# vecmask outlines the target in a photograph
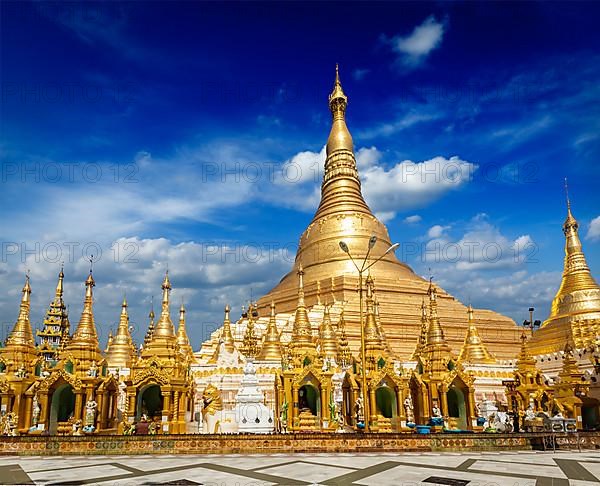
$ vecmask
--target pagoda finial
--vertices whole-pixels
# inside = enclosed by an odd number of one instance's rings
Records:
[[[161,306],[161,314],[154,331],[154,337],[161,336],[168,338],[175,337],[174,327],[170,317],[170,302],[169,295],[172,288],[168,275],[168,270],[167,268],[162,285],[163,294]]]
[[[294,321],[292,333],[292,339],[290,344],[292,348],[298,355],[314,351],[315,347],[315,343],[313,342],[311,325],[309,320],[304,298],[304,286],[303,279],[304,271],[302,265],[300,264],[297,271],[298,279],[298,301]]]
[[[339,68],[336,63],[336,72],[333,90],[329,97],[329,107],[333,117],[333,125],[329,137],[326,150],[328,155],[339,150],[344,150],[353,151],[353,141],[345,122],[345,115],[348,99],[343,90],[339,75]]]
[[[115,337],[110,336],[108,342],[106,352],[106,358],[109,366],[121,368],[129,368],[132,364],[136,355],[136,349],[131,336],[129,328],[129,316],[127,310],[128,306],[125,294],[121,306],[122,308],[119,323]]]
[[[224,345],[225,349],[228,353],[233,353],[235,350],[235,344],[231,329],[230,312],[230,308],[229,304],[226,304],[224,310],[224,317],[221,334],[220,333],[219,341],[209,362],[210,363],[215,363],[219,360],[220,345],[221,341]]]
[[[330,305],[325,304],[323,319],[319,332],[320,354],[323,359],[333,359],[336,363],[339,358],[338,340],[331,321],[330,314]]]
[[[90,272],[85,282],[86,289],[83,308],[77,328],[71,340],[68,344],[66,349],[74,354],[81,356],[80,363],[81,369],[86,369],[93,362],[95,363],[102,359],[100,352],[98,339],[93,310],[93,289],[95,282],[90,268]]]
[[[20,304],[19,314],[13,330],[7,340],[7,347],[13,345],[18,345],[22,346],[33,347],[34,343],[33,334],[30,322],[30,298],[31,292],[30,279],[28,274],[26,274]]]
[[[260,353],[257,359],[263,361],[263,360],[280,362],[282,358],[281,346],[279,333],[277,329],[275,305],[275,301],[271,301],[270,308],[270,316],[264,335],[264,339]]]
[[[180,309],[179,326],[177,332],[177,342],[179,346],[180,351],[184,356],[192,358],[193,353],[193,349],[190,342],[189,338],[187,334],[186,324],[186,320],[185,316],[186,312],[182,298],[182,303]]]
[[[467,333],[463,345],[459,354],[458,361],[465,361],[478,364],[483,363],[495,363],[496,359],[489,353],[479,334],[475,324],[473,308],[470,303],[467,310],[468,318],[468,322]]]
[[[425,348],[427,341],[428,332],[429,326],[429,321],[427,313],[427,306],[423,297],[421,307],[421,328],[419,337],[417,343],[416,347],[411,357],[411,360],[416,360],[421,354]]]

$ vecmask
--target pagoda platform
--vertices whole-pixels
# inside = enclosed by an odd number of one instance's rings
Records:
[[[428,436],[421,436],[413,433],[349,434],[318,433],[254,435],[195,435],[111,436],[93,435],[80,437],[64,436],[41,436],[3,437],[0,443],[0,456],[14,455],[19,456],[98,455],[196,454],[255,454],[379,452],[468,452],[526,450],[572,450],[600,448],[600,432],[581,432],[576,434],[528,433],[494,434],[490,433],[452,434],[439,433]]]

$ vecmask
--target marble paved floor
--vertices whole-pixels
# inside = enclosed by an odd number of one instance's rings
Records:
[[[593,451],[571,452],[527,452],[477,453],[379,453],[239,455],[202,455],[114,456],[0,457],[0,484],[83,485],[182,485],[229,486],[316,485],[430,486],[436,484],[452,486],[527,486],[600,485],[600,452]]]

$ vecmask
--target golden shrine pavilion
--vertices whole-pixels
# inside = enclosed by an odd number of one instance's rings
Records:
[[[185,307],[181,306],[177,331],[170,317],[170,275],[164,275],[159,321],[152,310],[144,342],[138,351],[130,333],[127,301],[122,302],[118,328],[101,353],[93,314],[93,272],[86,279],[84,303],[80,321],[72,337],[63,296],[63,270],[36,346],[30,321],[31,285],[27,276],[17,320],[0,354],[1,433],[19,434],[168,433],[213,432],[378,431],[410,431],[419,425],[438,430],[478,430],[508,427],[502,413],[522,421],[537,414],[558,415],[575,421],[580,429],[600,426],[598,374],[600,370],[600,289],[588,268],[569,201],[563,230],[566,239],[563,277],[548,318],[532,337],[509,318],[490,310],[468,308],[430,280],[424,280],[394,255],[386,226],[374,216],[363,198],[352,139],[346,123],[347,98],[337,71],[329,102],[333,123],[327,142],[320,203],[311,223],[301,236],[294,266],[274,289],[254,303],[233,323],[226,305],[223,324],[194,352],[186,331]],[[353,261],[369,263],[368,273],[359,272]]]

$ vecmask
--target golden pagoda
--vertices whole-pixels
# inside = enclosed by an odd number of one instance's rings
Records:
[[[338,337],[339,347],[339,363],[342,369],[347,369],[350,365],[352,361],[352,356],[346,334],[346,326],[344,318],[344,313],[343,308],[340,314],[339,319],[336,328],[336,333]]]
[[[120,319],[117,331],[115,336],[110,335],[105,355],[109,368],[130,368],[137,357],[137,352],[130,333],[129,326],[129,317],[127,309],[128,305],[125,297],[122,302]]]
[[[49,372],[43,373],[39,380],[32,384],[25,394],[28,404],[27,417],[28,425],[42,427],[38,430],[47,430],[50,434],[93,433],[116,433],[118,383],[115,377],[107,372],[106,361],[100,350],[93,310],[93,289],[95,282],[91,270],[85,282],[85,296],[81,316],[76,330],[66,346],[59,351],[58,362]],[[32,405],[39,402],[39,411]]]
[[[147,346],[151,340],[153,336],[155,327],[155,314],[153,304],[153,298],[152,300],[151,309],[148,316],[149,319],[149,323],[147,331],[145,335],[144,340],[143,347]]]
[[[536,365],[536,360],[530,351],[526,331],[523,329],[521,337],[521,347],[516,364],[513,380],[507,380],[505,383],[507,390],[508,407],[511,412],[520,418],[520,422],[524,423],[527,409],[531,415],[549,411],[550,403],[549,388],[543,375]]]
[[[86,290],[83,308],[79,323],[72,337],[64,350],[60,354],[60,360],[69,359],[75,373],[86,373],[92,368],[97,368],[106,361],[105,360],[100,350],[93,310],[93,289],[95,282],[92,275],[91,269],[85,283]]]
[[[373,260],[384,254],[391,245],[391,240],[384,224],[375,217],[362,196],[352,139],[346,123],[348,100],[342,86],[337,68],[333,90],[329,96],[329,106],[332,116],[332,124],[326,147],[326,157],[321,192],[321,200],[313,219],[301,236],[293,268],[275,287],[257,302],[260,315],[268,316],[271,301],[277,302],[278,313],[294,313],[297,306],[297,274],[302,271],[304,282],[304,307],[309,309],[318,304],[321,295],[332,294],[335,301],[344,302],[347,335],[352,351],[357,352],[360,346],[360,320],[357,271],[347,255],[340,249],[339,242],[343,240],[356,261],[366,258],[370,239],[375,235],[376,241],[369,254]],[[371,273],[378,286],[378,297],[381,314],[394,317],[381,326],[391,351],[401,359],[408,359],[414,350],[413,344],[406,339],[406,335],[418,335],[421,325],[419,307],[423,297],[427,295],[428,282],[414,273],[409,267],[390,252],[371,268]],[[488,310],[480,310],[476,313],[478,327],[494,352],[500,357],[508,359],[512,357],[511,349],[518,343],[519,331],[512,319]],[[439,309],[456,349],[461,347],[466,326],[464,318],[466,307],[449,294],[439,290]],[[307,336],[303,335],[300,347],[310,347]]]
[[[339,363],[339,353],[338,340],[331,321],[329,306],[325,304],[323,320],[319,328],[318,344],[320,358],[331,363]]]
[[[167,270],[162,285],[162,300],[160,317],[148,342],[142,350],[140,357],[136,360],[126,381],[127,389],[124,417],[125,421],[130,423],[143,417],[160,423],[161,431],[171,433],[186,433],[187,429],[185,416],[193,396],[193,383],[190,373],[190,361],[182,358],[182,354],[170,315],[170,297],[171,285]]]
[[[180,313],[179,324],[177,332],[177,341],[180,350],[184,357],[189,360],[193,359],[193,349],[190,343],[186,328],[186,322],[185,315],[186,311],[183,302],[180,308]]]
[[[5,343],[5,347],[0,348],[0,395],[0,405],[6,413],[12,412],[16,415],[15,419],[17,428],[21,430],[28,427],[27,405],[24,394],[35,379],[35,370],[38,360],[38,356],[35,346],[30,319],[31,291],[29,276],[27,276],[23,288],[18,317],[12,330]]]
[[[567,192],[567,217],[563,225],[563,232],[565,236],[565,250],[564,265],[561,284],[553,300],[549,317],[535,333],[531,343],[531,349],[534,354],[550,353],[562,350],[565,342],[571,340],[577,348],[590,347],[597,344],[597,336],[600,332],[600,287],[592,276],[586,260],[578,233],[579,225],[572,213],[570,200]]]
[[[583,429],[582,416],[583,399],[588,394],[590,386],[584,379],[584,374],[580,370],[575,359],[573,347],[571,343],[567,342],[563,354],[563,365],[557,379],[552,387],[552,395],[554,408],[565,418],[575,419],[577,429]]]
[[[473,308],[469,303],[468,312],[468,327],[463,346],[461,349],[458,359],[459,362],[466,362],[472,364],[493,364],[498,361],[489,353],[478,332],[473,315]]]
[[[58,351],[66,346],[70,337],[70,325],[66,306],[63,300],[63,285],[64,275],[63,268],[61,268],[55,292],[55,296],[46,313],[43,323],[43,329],[36,332],[40,342],[38,346],[39,352],[46,362],[53,363],[57,360]]]
[[[429,325],[429,321],[427,313],[427,307],[423,298],[421,306],[421,328],[416,347],[411,357],[411,360],[417,360],[426,345]]]
[[[260,361],[266,361],[281,362],[282,358],[282,352],[280,339],[280,335],[277,328],[276,314],[275,309],[275,303],[271,302],[271,311],[269,321],[264,334],[264,338],[260,352],[257,358]]]
[[[474,389],[475,377],[463,369],[461,363],[457,361],[445,338],[444,331],[438,315],[437,296],[436,287],[430,279],[429,291],[429,311],[426,340],[417,359],[417,368],[412,374],[410,387],[414,402],[414,413],[417,423],[429,423],[436,428],[444,426],[453,429],[470,430],[476,426],[477,411],[475,406]]]
[[[301,265],[297,272],[298,279],[297,302],[290,345],[291,354],[294,358],[299,359],[308,356],[310,360],[316,352],[316,345],[313,338],[311,324],[309,320],[304,298],[304,279],[303,281],[304,272]]]
[[[226,305],[224,311],[224,319],[219,339],[219,345],[215,346],[214,352],[211,358],[207,363],[212,364],[218,363],[221,346],[223,343],[224,349],[227,353],[233,354],[236,350],[235,341],[232,334],[231,328],[230,313],[230,309],[229,305]]]
[[[367,362],[366,367],[368,371],[375,369],[377,365],[377,361],[388,356],[378,328],[376,320],[375,311],[374,282],[372,276],[368,275],[366,282],[366,305],[365,336],[365,354]]]

